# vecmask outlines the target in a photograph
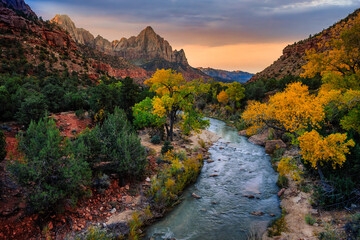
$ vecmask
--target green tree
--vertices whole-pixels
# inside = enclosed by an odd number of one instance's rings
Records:
[[[4,133],[0,129],[0,162],[4,160],[7,154],[6,147],[6,137]]]
[[[144,147],[141,145],[140,140],[130,123],[127,119],[124,111],[116,107],[114,113],[109,115],[104,121],[101,126],[97,125],[92,131],[88,130],[75,141],[75,156],[79,159],[83,159],[89,163],[94,170],[98,164],[102,162],[106,164],[102,164],[103,170],[113,173],[117,173],[121,178],[132,177],[138,178],[142,176],[144,172],[147,163],[145,151]]]
[[[75,159],[71,151],[70,141],[66,138],[61,137],[60,133],[53,119],[43,118],[36,122],[32,121],[26,133],[18,135],[19,145],[19,149],[24,155],[24,159],[15,160],[10,166],[10,170],[17,179],[19,184],[26,188],[28,192],[27,199],[30,206],[34,211],[46,211],[61,208],[67,199],[75,200],[83,190],[88,185],[91,178],[91,171],[86,162],[79,159]]]
[[[199,95],[208,91],[209,86],[201,81],[195,80],[188,82],[183,78],[182,74],[170,69],[166,70],[162,69],[163,70],[157,70],[150,79],[146,80],[145,83],[150,86],[150,90],[155,92],[158,95],[152,100],[153,107],[153,111],[152,113],[161,117],[166,116],[167,119],[165,124],[168,140],[173,141],[173,132],[174,124],[179,113],[183,112],[184,116],[190,116],[188,113],[191,111],[191,117],[187,122],[187,127],[196,130],[196,127],[205,128],[207,121],[203,121],[204,125],[199,126],[190,120],[194,119],[194,114],[198,114],[201,116],[196,110],[194,106],[196,97]],[[200,120],[200,117],[196,118]]]
[[[21,104],[21,106],[16,114],[16,117],[21,124],[28,125],[31,121],[32,120],[36,121],[39,120],[44,115],[47,109],[46,99],[45,98],[42,94],[34,93],[34,94],[27,97],[24,100]]]

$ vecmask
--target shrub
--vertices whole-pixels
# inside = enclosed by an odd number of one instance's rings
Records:
[[[285,217],[287,213],[285,209],[282,209],[282,212],[281,217],[276,220],[272,223],[270,228],[268,230],[268,236],[271,237],[276,236],[280,236],[282,232],[288,231],[287,230],[287,225],[285,219]]]
[[[173,150],[174,147],[172,146],[170,141],[165,141],[163,146],[161,150],[161,154],[163,155],[167,153],[168,151]]]
[[[185,187],[192,182],[196,181],[197,177],[200,172],[202,166],[203,160],[201,153],[195,158],[186,158],[182,160],[175,154],[171,151],[166,153],[164,157],[165,161],[169,163],[158,173],[156,177],[152,179],[152,183],[149,192],[150,197],[152,197],[157,204],[161,206],[169,206],[177,199],[177,195],[182,192]]]
[[[63,139],[53,120],[48,118],[44,118],[36,123],[32,121],[26,133],[18,136],[19,142],[19,149],[24,155],[24,159],[20,159],[14,162],[9,166],[12,173],[17,179],[19,184],[26,188],[29,193],[27,196],[27,200],[31,208],[35,211],[41,211],[59,208],[64,205],[64,200],[69,199],[74,203],[79,195],[85,187],[89,185],[89,181],[91,177],[91,172],[86,162],[79,159],[75,159],[70,150],[70,143],[68,139]]]
[[[21,124],[27,125],[32,121],[30,120],[37,121],[42,117],[43,117],[47,109],[47,106],[45,98],[42,94],[35,94],[29,96],[25,98],[15,116]]]
[[[280,188],[287,188],[289,185],[289,181],[287,177],[285,176],[280,175],[279,174],[278,179],[276,183],[279,187]]]
[[[6,138],[4,133],[0,129],[0,162],[4,160],[7,154],[6,147]]]
[[[348,240],[349,239],[359,239],[360,237],[360,215],[359,213],[352,215],[350,221],[345,224],[345,232]]]
[[[77,158],[81,158],[88,162],[93,170],[102,162],[107,164],[100,164],[104,171],[112,173],[116,173],[121,177],[141,177],[147,165],[145,149],[141,144],[139,138],[133,130],[131,124],[127,121],[125,113],[117,108],[116,108],[113,114],[111,114],[106,118],[101,126],[97,125],[92,131],[88,130],[83,133],[79,137],[74,143],[74,151]]]
[[[312,217],[310,213],[306,214],[305,218],[305,222],[310,225],[313,225],[316,221],[316,219]]]
[[[159,135],[156,135],[152,137],[150,141],[152,144],[160,144],[161,140]]]
[[[114,238],[116,237],[111,234],[107,233],[107,231],[103,229],[93,227],[89,227],[89,228],[85,234],[83,235],[78,234],[75,238],[75,240],[105,240],[120,239],[120,237],[118,238]]]

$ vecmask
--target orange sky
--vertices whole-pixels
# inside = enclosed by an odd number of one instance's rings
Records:
[[[146,26],[152,26],[156,33],[168,41],[173,48],[179,50],[184,48],[189,64],[194,67],[209,67],[228,70],[240,70],[255,73],[264,69],[280,57],[285,46],[306,38],[311,34],[313,35],[330,26],[339,20],[345,17],[359,7],[359,0],[276,0],[272,1],[238,0],[140,0],[133,1],[125,0],[75,0],[25,0],[37,14],[45,19],[51,19],[57,14],[68,14],[78,27],[87,29],[95,36],[99,34],[105,38],[111,41],[138,35]]]
[[[237,69],[254,73],[262,70],[274,62],[277,58],[281,56],[283,48],[289,44],[287,43],[259,43],[255,44],[243,44],[220,46],[214,47],[195,45],[187,45],[181,46],[185,51],[190,65],[196,67],[209,67],[227,70],[232,70]]]

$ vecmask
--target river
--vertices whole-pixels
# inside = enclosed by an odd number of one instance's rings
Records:
[[[221,139],[212,145],[209,151],[214,162],[210,163],[205,162],[197,181],[184,192],[184,201],[176,207],[165,217],[147,229],[146,235],[148,239],[169,239],[174,238],[178,240],[237,240],[246,239],[251,232],[263,233],[270,222],[273,218],[270,214],[280,215],[279,200],[277,196],[278,189],[276,185],[277,175],[271,166],[269,157],[265,152],[264,148],[250,143],[245,137],[239,136],[236,129],[228,126],[222,121],[210,119],[210,126],[208,130],[217,134]],[[261,216],[255,216],[250,213],[255,211],[260,211],[265,214]],[[191,198],[192,192],[198,194],[202,199]],[[243,195],[254,195],[251,199]],[[213,174],[219,174],[215,177],[208,177]]]

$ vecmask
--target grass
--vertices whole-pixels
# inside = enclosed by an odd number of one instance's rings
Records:
[[[310,213],[309,213],[307,214],[306,214],[305,218],[305,222],[310,225],[314,225],[314,224],[316,221],[316,219],[312,217]]]

